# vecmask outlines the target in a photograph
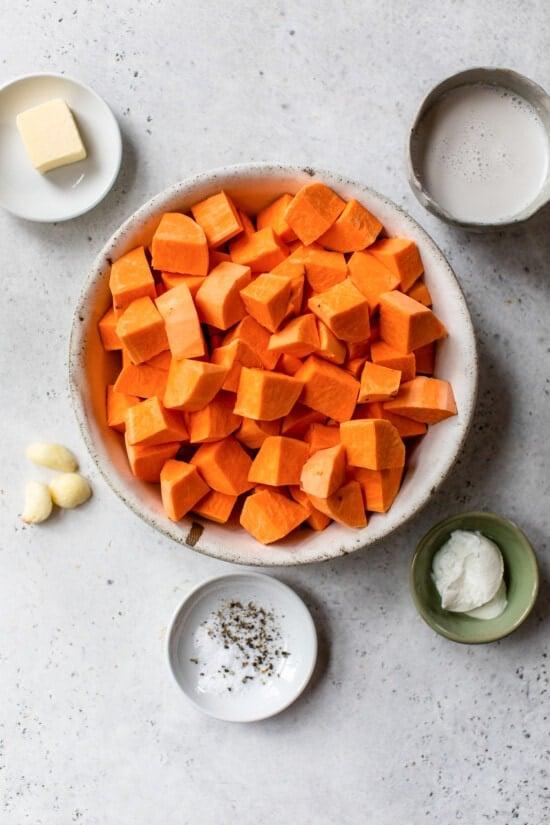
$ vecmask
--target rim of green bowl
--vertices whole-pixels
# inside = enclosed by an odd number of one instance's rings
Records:
[[[460,644],[475,645],[491,643],[507,637],[520,627],[532,611],[538,596],[540,580],[539,568],[536,555],[531,543],[521,528],[513,521],[490,511],[469,511],[445,518],[433,525],[418,542],[410,564],[409,579],[409,587],[414,604],[420,616],[429,627],[440,635],[452,641]],[[505,630],[483,638],[468,638],[464,635],[455,633],[437,622],[428,614],[423,600],[419,598],[415,584],[415,572],[419,558],[430,546],[435,537],[441,529],[462,521],[466,518],[479,518],[502,523],[515,533],[521,544],[531,568],[533,580],[533,585],[529,599],[521,613],[513,623]]]

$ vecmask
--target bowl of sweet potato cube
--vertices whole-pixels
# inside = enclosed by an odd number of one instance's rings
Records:
[[[397,205],[367,187],[327,172],[272,164],[246,164],[203,173],[172,186],[145,204],[115,232],[95,260],[75,313],[70,346],[70,388],[77,419],[87,447],[108,484],[133,511],[161,533],[194,550],[232,562],[254,565],[289,565],[325,560],[357,550],[385,537],[419,511],[452,468],[469,429],[475,405],[478,372],[475,339],[467,304],[449,264],[426,232]]]

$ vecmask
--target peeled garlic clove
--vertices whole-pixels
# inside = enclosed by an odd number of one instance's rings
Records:
[[[87,480],[82,476],[76,473],[64,473],[55,477],[49,484],[49,491],[54,503],[61,508],[72,509],[84,503],[91,496],[91,489]]]
[[[62,472],[73,472],[79,467],[76,459],[72,452],[62,445],[38,442],[28,445],[26,452],[26,456],[29,460],[38,465]]]
[[[24,510],[21,517],[24,522],[31,524],[36,524],[45,521],[50,515],[52,511],[52,500],[50,492],[47,486],[40,482],[31,480],[26,483],[25,490],[25,501]]]

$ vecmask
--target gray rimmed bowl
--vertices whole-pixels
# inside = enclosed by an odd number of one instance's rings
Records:
[[[259,566],[300,564],[336,558],[387,537],[422,508],[452,469],[469,430],[475,408],[478,368],[474,331],[465,299],[451,268],[432,239],[410,216],[388,199],[369,188],[326,171],[275,164],[256,163],[222,168],[194,176],[170,187],[143,205],[113,234],[94,261],[75,311],[70,342],[69,371],[71,398],[82,436],[96,465],[111,488],[133,512],[164,535],[199,552],[231,562]],[[452,382],[458,407],[458,415],[432,427],[412,454],[400,493],[388,514],[373,515],[366,529],[352,530],[335,523],[321,533],[303,530],[270,547],[261,546],[236,523],[220,525],[192,516],[176,524],[164,516],[157,485],[143,483],[132,476],[127,463],[122,437],[106,425],[105,386],[112,382],[120,365],[116,354],[103,352],[96,324],[111,303],[108,284],[110,262],[138,244],[148,244],[164,210],[188,210],[190,205],[224,188],[246,210],[254,213],[283,192],[294,193],[311,179],[323,180],[345,198],[356,198],[381,219],[388,234],[409,236],[417,242],[424,262],[426,280],[433,298],[434,307],[450,334],[438,347],[436,374]]]
[[[537,197],[526,207],[511,218],[498,223],[459,220],[438,203],[426,187],[422,169],[427,137],[426,131],[423,127],[430,111],[448,92],[464,86],[481,84],[497,86],[512,92],[532,105],[541,119],[550,141],[550,95],[538,84],[526,77],[512,70],[500,68],[478,67],[462,71],[447,78],[433,88],[422,102],[415,116],[409,135],[407,150],[407,172],[409,183],[416,198],[428,211],[450,224],[476,232],[494,231],[526,221],[550,201],[550,169],[548,170],[546,180]]]

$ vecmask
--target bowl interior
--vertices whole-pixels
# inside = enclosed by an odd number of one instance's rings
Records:
[[[492,513],[468,513],[449,518],[433,527],[419,543],[411,567],[411,589],[414,601],[423,618],[434,630],[452,640],[465,643],[481,643],[493,641],[508,635],[524,621],[534,605],[538,590],[538,570],[535,555],[527,538],[515,524]],[[478,531],[494,541],[500,549],[504,560],[504,576],[508,593],[508,603],[503,613],[495,619],[481,620],[463,614],[446,611],[441,606],[441,601],[431,576],[433,556],[456,529]]]
[[[69,363],[72,400],[83,437],[98,467],[110,485],[135,513],[172,538],[197,550],[232,562],[260,565],[285,565],[324,560],[358,549],[387,535],[419,510],[452,467],[467,433],[474,411],[477,382],[477,362],[474,333],[465,300],[451,269],[438,248],[421,227],[393,203],[372,190],[328,173],[289,167],[259,164],[227,168],[198,176],[171,187],[143,206],[112,236],[94,263],[74,316]],[[118,356],[103,351],[96,324],[111,303],[108,285],[109,262],[139,244],[148,244],[163,211],[188,210],[191,204],[224,188],[244,210],[254,213],[283,192],[295,193],[304,183],[311,181],[313,175],[329,184],[344,198],[356,198],[379,217],[388,235],[402,235],[414,239],[419,247],[425,267],[425,278],[432,295],[435,310],[450,333],[438,348],[435,374],[452,382],[459,414],[431,428],[412,454],[400,493],[388,514],[372,516],[365,530],[353,530],[334,524],[321,533],[305,530],[269,547],[261,546],[235,523],[220,526],[194,516],[173,524],[163,514],[157,486],[141,482],[133,478],[129,470],[121,437],[107,427],[104,402],[106,385],[112,382],[119,367]]]

